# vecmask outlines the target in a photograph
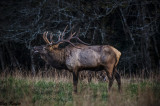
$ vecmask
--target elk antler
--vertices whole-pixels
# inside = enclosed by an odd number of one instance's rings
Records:
[[[57,42],[53,42],[52,37],[53,39],[53,35],[51,33],[50,36],[50,42],[47,37],[48,32],[44,32],[43,34],[43,38],[47,44],[52,45],[57,45],[57,48],[59,44],[66,42],[70,43],[72,46],[77,47],[69,40],[73,39],[76,39],[80,42],[86,45],[90,45],[86,43],[79,39],[78,34],[79,36],[80,30],[80,28],[76,36],[73,36],[77,33],[75,31],[73,34],[71,30],[71,34],[67,37],[69,38],[64,39],[66,28],[67,30],[68,25],[67,25],[64,30],[62,34],[61,32],[58,36],[58,41]],[[72,28],[73,30],[74,25]]]
[[[43,38],[44,40],[47,44],[51,44],[51,43],[47,38],[47,36],[48,32],[44,32],[43,34]]]
[[[76,39],[80,42],[86,45],[91,45],[89,44],[84,42],[78,37],[80,32],[80,28],[76,36],[75,36],[71,39]]]

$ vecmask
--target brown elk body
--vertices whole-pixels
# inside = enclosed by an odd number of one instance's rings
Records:
[[[114,77],[117,80],[119,91],[121,90],[121,81],[119,73],[118,73],[116,68],[120,58],[121,54],[118,50],[111,46],[107,45],[101,45],[89,46],[82,44],[77,44],[73,46],[73,44],[71,45],[69,45],[64,48],[58,48],[58,45],[40,46],[38,46],[34,47],[34,52],[38,52],[41,56],[42,60],[43,59],[49,64],[55,68],[60,69],[64,69],[68,70],[73,73],[73,78],[74,92],[77,92],[77,88],[78,78],[79,71],[86,70],[96,71],[105,70],[107,74],[109,81],[109,85],[108,89],[109,91],[114,81]]]

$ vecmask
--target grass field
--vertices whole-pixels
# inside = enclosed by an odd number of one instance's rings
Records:
[[[56,78],[50,77],[42,77],[44,78],[37,76],[33,77],[29,76],[24,76],[17,74],[19,75],[5,76],[6,77],[2,76],[0,78],[0,105],[8,105],[35,106],[88,106],[122,106],[160,106],[160,82],[157,80],[151,79],[147,79],[131,78],[133,79],[127,78],[122,78],[122,93],[119,93],[118,90],[116,80],[114,83],[111,92],[107,92],[108,84],[107,82],[98,82],[95,77],[89,84],[85,79],[80,81],[79,80],[78,87],[78,93],[76,94],[75,95],[72,91],[73,87],[72,86],[72,78],[62,77],[54,77]]]

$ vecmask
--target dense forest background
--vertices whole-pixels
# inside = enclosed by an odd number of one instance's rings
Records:
[[[52,32],[55,37],[61,32],[62,32],[66,25],[69,25],[66,35],[70,33],[73,25],[75,26],[74,30],[77,31],[80,27],[80,37],[83,41],[88,43],[92,45],[111,45],[118,49],[122,54],[119,64],[118,68],[123,71],[127,73],[136,73],[142,72],[148,73],[153,72],[157,73],[160,68],[160,0],[6,0],[1,0],[0,5],[0,68],[1,72],[8,70],[12,70],[16,69],[20,70],[20,71],[24,69],[29,70],[36,70],[39,68],[44,68],[45,64],[39,57],[32,54],[32,47],[39,45],[44,45],[45,43],[42,38],[43,31],[48,31]]]

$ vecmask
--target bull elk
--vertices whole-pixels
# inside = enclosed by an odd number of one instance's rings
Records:
[[[118,88],[120,92],[121,90],[121,81],[120,76],[116,68],[120,58],[121,54],[118,50],[113,47],[109,45],[100,45],[90,46],[80,40],[78,36],[79,32],[77,34],[75,33],[71,33],[68,38],[64,39],[66,28],[67,30],[67,25],[66,27],[63,32],[64,33],[60,33],[58,37],[58,41],[54,42],[52,39],[53,37],[50,33],[50,39],[48,39],[47,34],[48,36],[48,32],[44,32],[43,34],[43,38],[47,45],[37,46],[36,45],[33,49],[34,53],[39,53],[42,59],[46,62],[52,66],[57,69],[65,69],[73,73],[73,80],[74,92],[77,92],[77,88],[78,78],[79,71],[86,70],[96,71],[105,70],[107,74],[109,81],[108,90],[110,90],[113,83],[114,79],[115,78],[118,84]],[[63,43],[66,42],[70,43],[71,44],[63,48],[58,48],[59,44]],[[75,44],[71,42],[71,39],[76,39],[82,43],[80,44]]]

